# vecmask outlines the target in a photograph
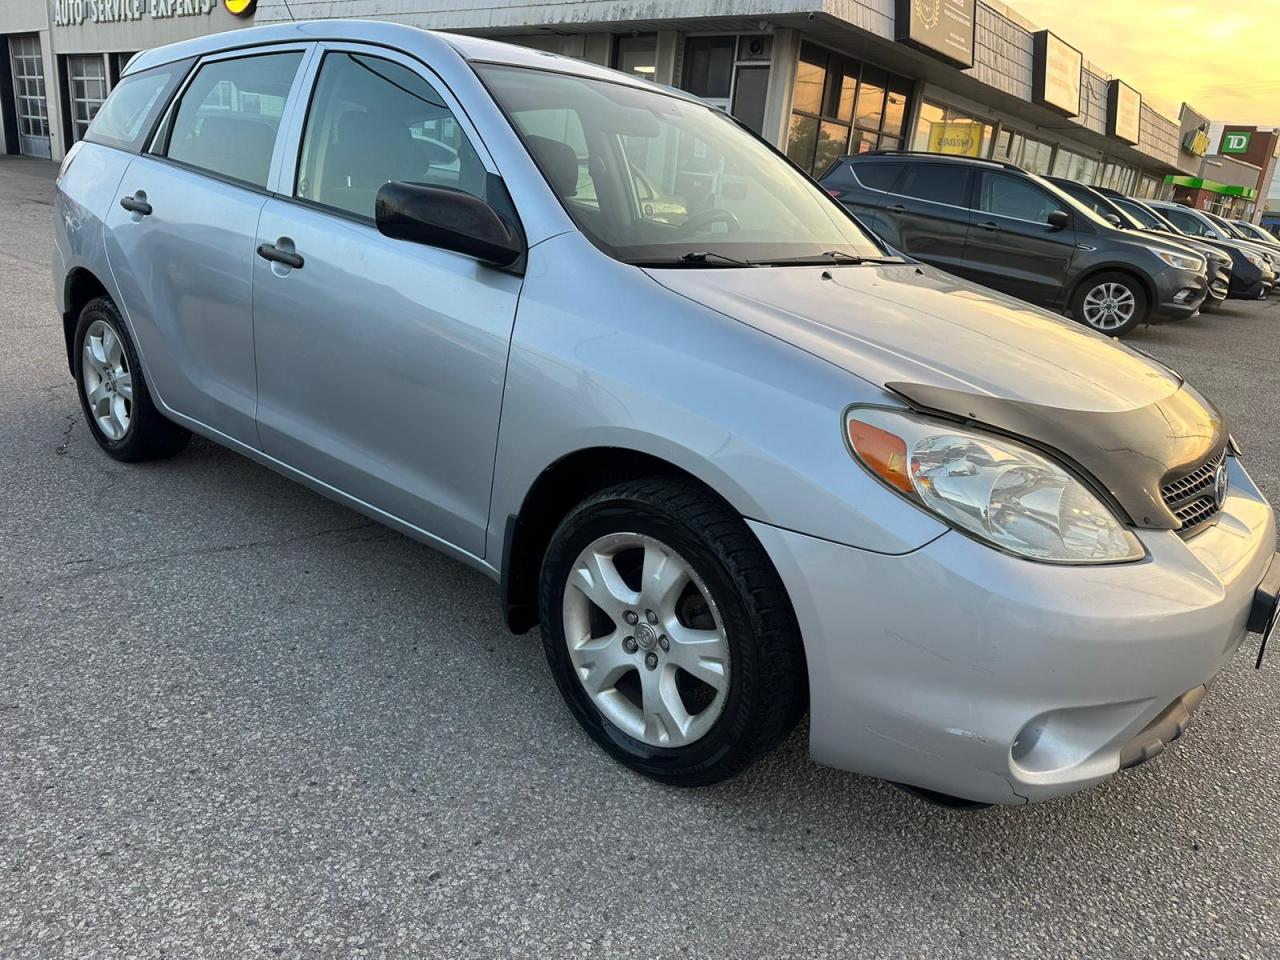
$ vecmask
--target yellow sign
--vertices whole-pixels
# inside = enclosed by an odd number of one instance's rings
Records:
[[[240,17],[248,17],[252,15],[255,9],[257,0],[223,0],[225,8],[233,15]]]
[[[981,156],[984,125],[973,121],[951,121],[949,122],[931,122],[929,131],[928,152],[975,157]]]

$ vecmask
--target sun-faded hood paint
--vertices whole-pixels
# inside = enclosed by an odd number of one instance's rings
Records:
[[[906,399],[911,405],[984,424],[1055,450],[1100,484],[1139,526],[1174,530],[1180,524],[1160,499],[1159,486],[1226,446],[1226,426],[1216,409],[1168,368],[1078,324],[923,265],[906,263],[807,267],[650,270],[652,277],[673,291],[821,357]]]

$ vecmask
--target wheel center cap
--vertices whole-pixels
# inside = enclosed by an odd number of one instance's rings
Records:
[[[635,629],[635,639],[640,648],[646,651],[650,651],[654,649],[657,644],[657,635],[653,628],[647,623],[641,623]]]

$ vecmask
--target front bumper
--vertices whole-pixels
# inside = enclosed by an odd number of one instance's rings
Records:
[[[1167,268],[1154,275],[1154,299],[1151,316],[1156,320],[1179,319],[1192,315],[1199,309],[1209,292],[1207,273],[1173,268]]]
[[[909,554],[888,557],[752,521],[752,528],[770,554],[789,592],[804,636],[810,682],[812,756],[819,762],[975,801],[1000,804],[1038,801],[1080,790],[1115,774],[1132,742],[1180,698],[1211,681],[1241,644],[1256,589],[1275,551],[1275,521],[1270,507],[1234,456],[1230,461],[1231,490],[1218,521],[1186,541],[1171,531],[1140,531],[1150,557],[1139,563],[1093,567],[1055,566],[1014,558],[952,531]]]

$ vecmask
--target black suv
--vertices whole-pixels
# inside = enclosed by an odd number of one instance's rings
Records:
[[[1188,236],[1172,236],[1168,230],[1146,224],[1098,189],[1069,179],[1049,176],[1047,180],[1076,201],[1088,207],[1113,225],[1121,229],[1133,230],[1179,244],[1206,258],[1208,265],[1209,292],[1201,306],[1202,312],[1214,309],[1229,296],[1232,260],[1229,254],[1200,239]]]
[[[1034,303],[1069,312],[1076,319],[1108,335],[1122,336],[1149,319],[1168,319],[1192,315],[1208,293],[1206,259],[1173,242],[1118,229],[1047,182],[1011,164],[931,154],[875,151],[836,161],[820,179],[823,186],[891,246],[909,256]]]

